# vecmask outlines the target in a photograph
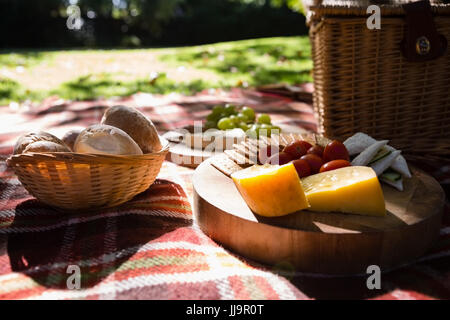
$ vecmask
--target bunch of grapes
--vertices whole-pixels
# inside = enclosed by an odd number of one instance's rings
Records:
[[[260,114],[256,117],[255,111],[251,108],[246,106],[238,107],[234,105],[228,104],[224,106],[218,105],[214,107],[211,113],[207,116],[207,120],[205,125],[207,129],[214,128],[224,130],[239,128],[245,131],[248,135],[256,138],[263,132],[269,136],[276,130],[281,133],[281,131],[279,127],[272,125],[270,116],[267,114]]]

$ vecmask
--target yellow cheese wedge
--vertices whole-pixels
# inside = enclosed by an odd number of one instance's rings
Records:
[[[309,205],[300,180],[293,164],[291,163],[282,166],[274,165],[256,165],[246,169],[233,173],[231,176],[236,186],[249,207],[254,212],[262,216],[271,217],[286,215],[309,207]]]
[[[302,184],[309,202],[311,206],[309,210],[321,212],[337,212],[376,216],[384,216],[386,212],[384,197],[379,181],[374,170],[370,167],[356,166],[352,166],[313,175],[302,179]]]

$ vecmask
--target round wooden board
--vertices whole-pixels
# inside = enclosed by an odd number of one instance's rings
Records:
[[[217,154],[217,152],[201,150],[202,149],[194,149],[188,146],[183,143],[177,143],[171,142],[169,152],[166,157],[166,160],[173,162],[177,164],[192,168],[196,168],[204,161]],[[281,124],[280,127],[283,133],[300,133],[307,132],[306,130],[296,126],[286,125]],[[225,144],[225,142],[222,143]]]
[[[409,262],[424,254],[438,235],[441,223],[445,194],[438,182],[424,172],[412,167],[413,177],[405,180],[405,190],[401,192],[383,184],[383,189],[388,213],[385,217],[374,217],[335,213],[322,213],[303,211],[276,218],[267,218],[254,214],[248,207],[235,186],[232,180],[213,167],[208,159],[198,167],[193,176],[194,198],[194,213],[197,224],[208,236],[243,256],[272,266],[279,265],[287,265],[300,272],[340,275],[346,275],[366,273],[367,267],[371,265],[378,265],[384,272]]]

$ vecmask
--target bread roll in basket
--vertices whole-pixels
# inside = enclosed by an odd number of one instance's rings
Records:
[[[154,182],[160,170],[169,148],[168,143],[161,138],[162,146],[161,151],[139,155],[123,155],[89,154],[69,152],[49,152],[16,154],[7,159],[7,163],[14,171],[20,181],[29,193],[41,201],[51,206],[68,210],[103,208],[107,208],[119,205],[131,199],[136,195],[148,189]]]

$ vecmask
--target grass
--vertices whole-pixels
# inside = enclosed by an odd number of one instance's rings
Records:
[[[9,104],[10,102],[14,102],[28,100],[37,101],[41,100],[45,97],[45,93],[41,93],[33,91],[28,90],[15,81],[10,79],[4,78],[0,78],[0,106]]]
[[[256,39],[202,46],[174,49],[166,54],[161,56],[161,60],[173,64],[183,63],[195,68],[213,71],[221,76],[225,84],[233,85],[242,81],[254,86],[267,84],[280,83],[294,84],[312,80],[310,73],[312,65],[309,41],[307,37],[274,38]]]
[[[191,94],[209,88],[228,88],[238,86],[254,86],[277,83],[294,84],[312,80],[310,73],[312,66],[309,41],[307,37],[283,37],[246,40],[199,46],[176,48],[125,50],[88,50],[13,52],[0,52],[0,105],[6,105],[13,101],[19,102],[26,100],[39,101],[50,95],[57,95],[62,98],[74,100],[84,100],[122,96],[128,96],[137,92],[142,92],[166,94],[172,92]]]
[[[211,86],[209,84],[199,79],[188,82],[177,83],[167,78],[165,74],[159,74],[158,78],[151,79],[139,79],[132,81],[125,81],[117,80],[110,74],[100,74],[83,76],[74,80],[63,84],[58,88],[50,93],[53,95],[57,95],[63,98],[73,100],[86,100],[101,97],[105,98],[118,96],[121,97],[129,96],[137,92],[142,92],[164,94],[172,92],[178,92],[186,94],[193,94]]]
[[[0,51],[0,66],[7,67],[30,67],[35,65],[41,62],[45,59],[50,60],[52,55],[50,52],[28,51],[24,51],[20,50],[16,52],[8,52]]]

